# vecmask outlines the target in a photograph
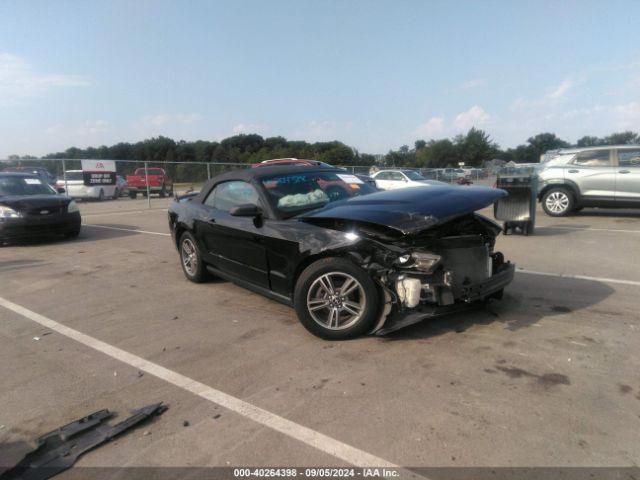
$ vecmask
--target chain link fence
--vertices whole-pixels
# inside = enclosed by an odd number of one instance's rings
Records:
[[[250,168],[252,164],[242,163],[204,162],[164,162],[125,160],[115,160],[117,179],[116,191],[109,187],[105,187],[106,191],[101,197],[97,188],[82,190],[82,165],[80,159],[0,159],[0,171],[22,171],[37,175],[62,193],[84,201],[97,200],[107,202],[118,201],[117,209],[166,208],[166,201],[163,197],[182,194],[193,191],[198,191],[207,180],[230,170]],[[353,174],[370,175],[379,170],[410,170],[420,173],[424,178],[458,184],[472,183],[492,186],[495,182],[495,174],[481,168],[449,168],[433,169],[396,166],[392,167],[338,165]],[[164,191],[160,185],[147,186],[154,183],[153,176],[163,172],[166,183]],[[149,178],[151,182],[144,182],[144,178]]]

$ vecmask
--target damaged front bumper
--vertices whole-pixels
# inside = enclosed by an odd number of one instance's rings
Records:
[[[506,263],[501,266],[501,269],[489,278],[484,281],[471,285],[461,287],[461,299],[468,303],[482,300],[500,291],[513,280],[515,269],[515,264],[510,263]]]
[[[386,318],[382,325],[371,333],[378,335],[384,335],[426,319],[456,313],[474,308],[482,301],[494,297],[501,296],[503,289],[513,280],[515,272],[515,264],[508,262],[503,264],[494,272],[492,276],[483,281],[461,287],[458,297],[455,302],[449,305],[438,305],[431,303],[421,303],[412,309],[394,309]]]

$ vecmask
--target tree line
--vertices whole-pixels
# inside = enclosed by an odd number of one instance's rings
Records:
[[[572,147],[586,147],[600,145],[631,144],[640,143],[640,134],[630,131],[615,133],[605,137],[585,136],[580,138],[574,145],[560,138],[553,133],[541,133],[529,138],[526,143],[513,148],[502,150],[485,131],[472,127],[465,135],[461,134],[451,139],[432,140],[428,142],[421,140],[416,141],[413,148],[405,145],[396,150],[390,151],[385,157],[385,165],[403,165],[424,168],[440,168],[457,166],[459,162],[464,162],[465,166],[481,167],[487,160],[498,159],[520,163],[536,163],[540,161],[540,156],[546,151]]]
[[[291,157],[314,159],[335,165],[384,166],[404,166],[422,168],[439,168],[457,166],[461,161],[467,166],[482,166],[487,160],[498,159],[520,163],[536,163],[545,151],[574,146],[582,147],[600,145],[640,143],[640,134],[630,131],[615,133],[605,137],[583,136],[574,145],[551,133],[541,133],[531,137],[522,145],[504,150],[483,130],[472,128],[467,132],[454,137],[427,141],[418,139],[412,148],[406,145],[382,155],[365,154],[339,141],[321,142],[292,141],[280,136],[264,138],[256,134],[244,134],[232,136],[219,142],[202,140],[194,141],[175,140],[161,136],[133,143],[122,142],[111,146],[89,147],[84,149],[73,147],[61,152],[45,155],[44,159],[99,159],[132,160],[154,162],[208,162],[255,163],[266,159]],[[12,156],[12,160],[27,160],[36,158]]]
[[[136,160],[154,162],[207,162],[230,163],[254,163],[273,158],[307,158],[340,165],[371,165],[376,161],[373,155],[363,154],[339,141],[309,143],[305,141],[292,141],[280,136],[265,138],[257,134],[240,134],[225,139],[219,142],[202,140],[189,142],[182,140],[178,141],[161,136],[133,143],[121,143],[111,146],[91,147],[84,149],[73,147],[61,152],[50,154],[43,158]]]

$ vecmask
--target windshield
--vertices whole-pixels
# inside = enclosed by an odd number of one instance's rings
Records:
[[[330,202],[375,192],[376,190],[353,174],[330,172],[313,172],[311,173],[297,173],[273,176],[261,179],[262,184],[278,211],[286,217],[296,215],[309,210],[321,207]]]
[[[420,181],[425,179],[423,176],[418,173],[414,171],[408,170],[403,171],[403,173],[411,180]]]
[[[0,196],[15,195],[27,195],[56,194],[56,191],[47,184],[43,183],[40,179],[33,177],[11,176],[0,176]]]

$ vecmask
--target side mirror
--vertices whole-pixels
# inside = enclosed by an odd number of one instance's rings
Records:
[[[230,215],[238,217],[256,217],[262,214],[262,210],[257,205],[251,204],[243,204],[234,207],[229,211]]]
[[[64,194],[66,192],[65,188],[59,187],[56,189],[59,194]]]

